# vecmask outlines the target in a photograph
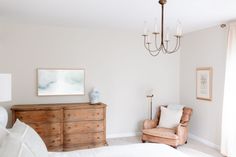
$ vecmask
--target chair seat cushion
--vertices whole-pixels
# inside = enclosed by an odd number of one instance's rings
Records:
[[[148,129],[143,130],[143,132],[144,134],[153,136],[165,138],[172,139],[179,139],[179,138],[175,133],[175,129],[171,129],[167,128],[157,127],[158,128]]]

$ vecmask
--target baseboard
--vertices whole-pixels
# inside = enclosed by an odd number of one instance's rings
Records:
[[[199,142],[215,149],[219,149],[218,150],[220,149],[220,146],[214,143],[204,139],[195,135],[190,133],[189,136],[189,138],[191,138]],[[140,136],[141,134],[141,132],[132,132],[128,133],[124,133],[110,134],[107,135],[107,138],[121,138],[125,137]]]
[[[132,132],[128,133],[123,133],[109,134],[108,133],[107,138],[117,138],[128,137],[137,136],[141,135],[141,132]]]
[[[216,144],[202,138],[190,133],[189,136],[191,138],[201,143],[206,145],[215,149],[220,150],[220,146]]]

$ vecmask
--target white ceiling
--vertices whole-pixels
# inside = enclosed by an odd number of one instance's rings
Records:
[[[160,19],[160,5],[158,4],[158,0],[0,0],[0,17],[23,22],[38,23],[42,24],[57,25],[77,27],[92,27],[110,29],[118,29],[142,31],[144,21],[148,21],[151,27],[154,23],[154,19],[158,17],[158,23]],[[236,0],[167,0],[167,4],[165,8],[166,25],[171,28],[175,28],[178,19],[181,21],[185,33],[221,24],[236,19]]]

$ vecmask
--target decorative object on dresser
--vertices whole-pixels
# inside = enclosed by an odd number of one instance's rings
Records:
[[[200,68],[197,68],[196,71],[196,98],[198,99],[211,101],[212,99],[212,74],[213,72],[212,67],[204,67]]]
[[[99,93],[98,89],[94,88],[93,89],[90,93],[89,95],[90,101],[91,104],[95,104],[99,103],[100,97],[100,91]]]
[[[91,105],[88,103],[65,103],[61,104],[43,104],[21,105],[15,105],[11,108],[12,110],[12,116],[13,124],[17,118],[34,128],[44,141],[49,151],[67,151],[86,148],[91,148],[106,145],[106,105],[102,103],[95,105]]]
[[[84,95],[85,85],[85,78],[84,69],[39,69],[37,70],[38,82],[38,96],[43,96],[62,95]]]
[[[11,74],[0,74],[0,102],[4,102],[11,101]],[[1,126],[6,127],[7,125],[8,118],[8,114],[6,110],[6,109],[1,106],[0,107],[0,125],[3,125]]]

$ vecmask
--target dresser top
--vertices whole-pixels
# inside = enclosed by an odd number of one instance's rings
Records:
[[[11,110],[25,110],[23,111],[30,110],[55,110],[62,109],[66,110],[77,109],[82,108],[80,109],[89,108],[103,108],[107,106],[106,104],[101,103],[95,104],[91,104],[87,102],[85,103],[59,103],[43,104],[23,104],[15,105],[11,107]]]

